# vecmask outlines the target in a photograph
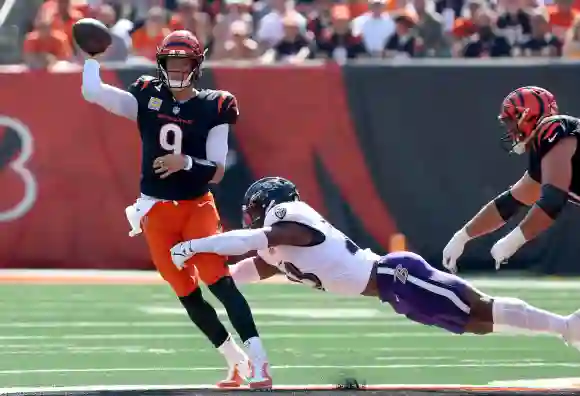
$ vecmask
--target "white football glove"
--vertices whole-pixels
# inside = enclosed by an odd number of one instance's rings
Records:
[[[464,228],[454,234],[454,235],[445,247],[443,251],[443,266],[452,273],[457,273],[457,266],[456,261],[463,253],[465,244],[471,239]]]
[[[513,231],[503,238],[497,241],[493,246],[491,250],[491,254],[495,261],[496,270],[500,269],[501,265],[506,263],[508,259],[514,255],[518,251],[520,247],[526,243],[525,237],[519,227],[516,227]]]

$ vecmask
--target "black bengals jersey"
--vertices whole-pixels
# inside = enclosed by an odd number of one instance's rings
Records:
[[[137,122],[142,142],[141,189],[143,194],[156,198],[168,200],[185,200],[200,197],[209,191],[208,181],[193,169],[189,171],[181,170],[162,180],[154,171],[153,163],[156,158],[168,154],[182,154],[206,160],[206,143],[209,132],[213,127],[223,124],[235,124],[239,113],[235,97],[227,91],[202,90],[193,98],[185,102],[177,102],[171,92],[160,80],[149,76],[143,76],[130,86],[128,91],[138,100],[138,111]]]
[[[572,136],[580,137],[580,119],[565,115],[556,115],[545,118],[541,123],[538,131],[533,139],[530,154],[528,172],[532,179],[540,183],[542,182],[541,160],[561,139]],[[580,150],[577,150],[572,159],[572,179],[570,187],[570,192],[580,197]],[[577,199],[572,200],[577,201]]]

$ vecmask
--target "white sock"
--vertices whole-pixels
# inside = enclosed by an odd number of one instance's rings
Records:
[[[243,350],[237,344],[234,339],[230,335],[222,345],[217,348],[220,353],[224,356],[230,367],[238,363],[247,359],[247,356]]]
[[[267,358],[266,353],[260,338],[258,337],[252,337],[245,341],[244,344],[248,352],[249,357],[256,366],[261,365],[267,362]]]
[[[566,331],[567,327],[567,317],[556,314],[534,307],[519,299],[513,298],[500,297],[494,299],[493,310],[494,331],[509,331],[515,329],[526,330],[538,333],[547,333],[559,335],[563,335]]]

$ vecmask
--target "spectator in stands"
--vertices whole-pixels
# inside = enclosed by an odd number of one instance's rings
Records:
[[[477,14],[482,8],[486,7],[484,0],[467,0],[461,12],[461,16],[455,19],[452,31],[451,30],[452,44],[452,52],[454,56],[463,56],[463,51],[465,47],[466,41],[468,39],[478,32],[475,20]]]
[[[66,34],[60,30],[52,28],[50,19],[48,15],[40,15],[36,18],[34,30],[26,35],[24,42],[24,60],[28,67],[32,69],[46,69],[50,68],[60,60],[70,60],[72,57],[72,48],[70,43]]]
[[[283,26],[283,37],[275,46],[267,51],[261,58],[264,63],[280,62],[297,63],[301,63],[312,56],[311,46],[312,44],[310,38],[300,32],[301,20],[297,18],[295,13],[288,15],[282,20]]]
[[[485,8],[481,8],[475,16],[475,20],[477,33],[470,37],[467,44],[464,48],[463,53],[464,57],[472,58],[495,57],[511,57],[512,47],[506,38],[498,34],[495,25],[498,16],[492,10]]]
[[[73,43],[72,30],[72,26],[80,19],[84,17],[83,13],[78,9],[72,5],[70,0],[50,0],[41,7],[40,12],[43,16],[49,18],[52,22],[52,28],[56,30],[61,30],[66,34],[70,43]]]
[[[330,26],[326,28],[315,38],[316,50],[316,54],[322,58],[331,59],[339,63],[343,63],[348,59],[352,59],[366,55],[366,51],[360,36],[354,36],[350,27],[350,11],[348,6],[342,4],[334,6],[331,13],[332,17]]]
[[[307,19],[307,30],[311,32],[316,40],[321,39],[323,35],[325,35],[327,29],[332,28],[333,22],[333,18],[331,13],[333,8],[332,0],[315,0],[313,9],[309,13]],[[348,11],[351,16],[350,7]]]
[[[389,37],[385,46],[384,53],[385,57],[393,58],[396,57],[414,57],[417,41],[413,28],[415,27],[415,23],[411,17],[405,14],[400,14],[394,17],[395,27],[395,32]]]
[[[369,11],[355,18],[352,23],[353,29],[353,34],[357,36],[361,35],[364,46],[367,52],[373,56],[378,57],[382,57],[387,40],[395,31],[395,24],[389,13],[384,11],[385,5],[385,0],[369,0],[368,6]]]
[[[258,43],[250,37],[250,31],[248,26],[243,20],[233,21],[230,27],[231,31],[228,38],[223,45],[224,50],[214,54],[213,60],[233,60],[237,61],[242,60],[251,60],[259,58],[260,54]]]
[[[573,2],[575,0],[554,0],[555,4],[547,7],[548,12],[549,22],[552,28],[552,32],[560,39],[564,41],[566,33],[573,23],[578,14],[578,12],[572,8]]]
[[[529,39],[531,32],[531,18],[528,10],[524,9],[523,0],[499,0],[499,14],[497,22],[498,33],[504,36],[509,41],[512,46],[516,46],[525,42]]]
[[[117,20],[114,8],[111,5],[103,4],[95,11],[95,17],[109,28],[110,30],[112,41],[111,45],[102,56],[101,61],[124,61],[129,57],[130,47],[125,38],[121,36],[116,32],[111,29],[115,26]]]
[[[202,12],[198,0],[177,0],[177,10],[172,16],[168,27],[172,30],[188,30],[195,34],[202,44],[206,46],[208,45],[211,32],[211,25],[209,15],[204,12]]]
[[[162,42],[163,39],[170,31],[166,25],[166,17],[165,10],[159,7],[154,7],[149,10],[147,18],[143,26],[134,31],[131,36],[133,45],[133,54],[147,58],[154,61],[158,45]]]
[[[285,30],[283,20],[288,17],[295,20],[301,33],[305,34],[307,21],[305,17],[298,13],[295,9],[293,0],[268,0],[268,4],[271,8],[271,11],[265,15],[259,20],[256,35],[259,44],[264,48],[271,48],[279,43],[283,39]]]
[[[576,18],[571,28],[567,32],[563,47],[563,56],[567,58],[573,58],[580,59],[580,18]]]
[[[544,57],[558,57],[562,56],[562,51],[563,43],[556,35],[552,33],[547,16],[541,12],[537,11],[532,14],[531,19],[532,32],[528,40],[521,45],[523,56]]]
[[[421,42],[421,46],[416,48],[415,56],[444,57],[450,56],[449,42],[444,33],[443,17],[435,11],[435,4],[434,0],[413,0],[413,3],[417,17],[417,22],[415,28],[416,36]]]
[[[219,59],[229,56],[224,53],[226,49],[225,43],[229,42],[229,46],[233,45],[232,36],[233,32],[232,25],[238,21],[247,26],[242,31],[238,24],[235,31],[239,33],[243,32],[249,35],[253,32],[253,18],[251,12],[251,0],[226,0],[224,10],[224,12],[217,15],[215,25],[213,29],[213,40],[211,57]]]

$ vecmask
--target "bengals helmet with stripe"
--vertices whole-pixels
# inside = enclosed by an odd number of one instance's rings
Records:
[[[502,141],[509,144],[510,151],[518,154],[522,154],[526,151],[526,147],[536,133],[536,129],[539,123],[546,117],[558,114],[558,107],[554,95],[544,88],[533,86],[525,86],[512,91],[503,101],[499,117],[500,122],[507,128],[507,133],[502,137]]]
[[[158,78],[171,89],[183,89],[189,86],[201,76],[201,65],[205,58],[205,51],[196,36],[190,32],[185,30],[179,30],[171,33],[166,36],[160,46],[158,47],[156,56],[158,69]],[[191,60],[191,68],[185,72],[181,70],[176,70],[172,71],[167,69],[167,60],[172,57],[185,58]],[[182,76],[176,80],[175,75]]]

